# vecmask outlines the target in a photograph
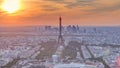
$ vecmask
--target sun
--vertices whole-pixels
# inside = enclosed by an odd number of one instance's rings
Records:
[[[9,13],[14,13],[17,12],[20,8],[21,6],[20,2],[21,4],[20,0],[4,0],[2,6],[3,11],[5,11]]]

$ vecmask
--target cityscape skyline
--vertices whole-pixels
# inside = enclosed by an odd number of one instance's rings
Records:
[[[120,18],[120,0],[67,0],[0,0],[0,68],[119,68],[120,66]]]

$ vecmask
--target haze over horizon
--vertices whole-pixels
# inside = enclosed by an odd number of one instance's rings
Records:
[[[63,20],[63,25],[72,25],[89,26],[120,26],[120,13],[120,0],[19,0],[21,1],[17,0],[16,1],[14,0],[12,0],[13,2],[9,2],[11,3],[7,2],[10,1],[8,0],[0,0],[0,26],[24,26],[41,25],[50,25],[54,26],[58,25],[58,20],[59,16],[62,16]],[[12,4],[12,3],[16,3],[16,4],[19,7],[13,7],[16,5],[11,6],[8,6]],[[6,1],[7,3],[4,3],[4,1]],[[6,4],[8,5],[6,7]]]

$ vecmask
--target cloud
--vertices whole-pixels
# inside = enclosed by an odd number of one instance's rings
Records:
[[[104,13],[110,13],[114,11],[120,10],[120,1],[118,0],[114,1],[114,3],[115,4],[107,5],[106,6],[107,2],[106,2],[103,0],[23,0],[25,5],[25,8],[26,9],[22,10],[21,14],[22,12],[25,17],[35,17],[33,16],[37,17],[43,15],[45,15],[51,13],[51,15],[53,15],[60,14],[60,13],[64,15],[73,15],[77,17],[83,16],[87,16],[98,15],[98,13],[102,15]],[[112,0],[108,0],[108,3],[111,2],[113,2]],[[71,13],[71,14],[69,13],[70,11]],[[77,16],[78,15],[80,16]]]
[[[42,10],[47,11],[58,11],[59,9],[60,8],[50,5],[41,5],[40,8],[41,6]]]
[[[100,14],[108,14],[113,12],[116,11],[120,10],[120,3],[116,3],[108,6],[106,5],[102,5],[102,4],[99,6],[94,6],[94,8],[90,10],[85,11],[88,12],[92,14],[97,14],[95,13]]]
[[[43,0],[46,1],[53,2],[61,4],[64,4],[71,3],[71,2],[64,0]]]
[[[116,4],[112,4],[108,6],[105,4],[108,4],[103,2],[105,1],[100,0],[102,1],[98,0],[75,0],[75,2],[70,2],[66,0],[45,0],[43,1],[48,1],[53,2],[58,4],[62,4],[60,5],[65,4],[65,6],[64,7],[69,9],[73,9],[77,7],[79,7],[83,8],[87,6],[90,7],[91,7],[93,8],[85,12],[93,12],[91,13],[96,12],[96,13],[99,12],[104,13],[105,12],[109,12],[113,11],[118,10],[120,9],[120,4],[117,0],[115,3]],[[111,0],[109,0],[108,3],[113,1]],[[52,9],[55,10],[57,9]],[[117,4],[117,2],[118,2],[118,3]],[[103,5],[103,3],[104,3],[104,4]],[[98,5],[99,5],[99,6],[98,7]],[[50,7],[49,6],[49,8],[50,8]]]
[[[94,2],[98,0],[76,0],[72,1],[62,0],[43,0],[46,1],[53,2],[59,4],[65,4],[65,7],[68,8],[73,8],[82,6],[93,5]],[[75,2],[74,3],[74,1],[75,1]]]
[[[107,12],[106,11],[112,12],[110,11],[120,10],[120,3],[117,4],[109,6],[105,6],[105,5],[98,8],[95,8],[94,11],[97,12],[102,12],[100,11],[105,12],[103,11]]]
[[[78,18],[83,17],[88,17],[96,15],[97,16],[105,14],[105,15],[109,14],[114,11],[116,11],[120,9],[120,5],[118,1],[115,1],[114,4],[106,5],[107,3],[105,2],[103,1],[105,0],[41,0],[43,1],[37,0],[33,0],[30,2],[29,0],[27,1],[31,3],[29,4],[33,4],[38,5],[33,7],[31,6],[33,9],[31,9],[32,11],[30,12],[32,12],[36,11],[36,13],[31,15],[32,17],[36,18],[40,16],[40,18],[42,13],[43,16],[49,14],[50,11],[51,15],[55,15],[55,17],[57,13],[57,15],[59,14],[68,15],[66,16],[70,15],[69,16],[71,15],[75,17],[80,17]],[[37,11],[44,11],[43,12],[45,13],[39,12]],[[108,2],[108,3],[113,1],[111,0]],[[62,6],[64,7],[61,7]]]

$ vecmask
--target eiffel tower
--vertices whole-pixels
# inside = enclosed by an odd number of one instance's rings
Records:
[[[64,40],[62,34],[62,17],[60,15],[59,20],[59,31],[58,42],[58,46],[56,47],[57,49],[55,53],[56,56],[57,54],[60,60],[62,57],[62,53],[64,49],[65,43],[64,45]]]
[[[59,30],[58,43],[60,45],[64,45],[64,40],[62,34],[62,17],[60,15],[59,20]]]

